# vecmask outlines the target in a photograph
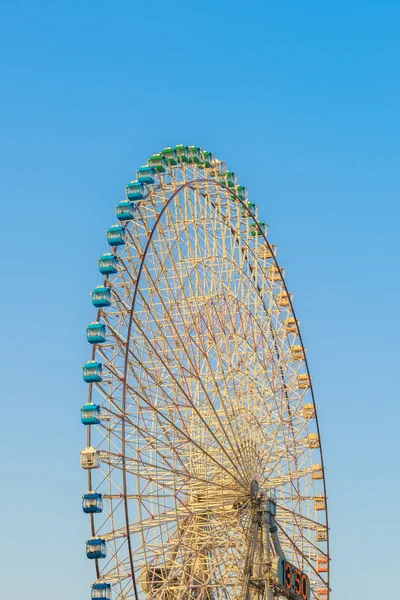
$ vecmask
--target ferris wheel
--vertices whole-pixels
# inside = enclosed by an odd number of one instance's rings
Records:
[[[81,421],[87,428],[87,446],[81,453],[81,467],[87,471],[87,485],[81,505],[90,523],[85,555],[94,562],[95,579],[90,591],[92,600],[273,600],[279,598],[329,600],[329,535],[324,468],[312,385],[299,327],[274,246],[268,242],[266,224],[258,220],[258,211],[233,173],[211,153],[193,146],[177,145],[152,156],[126,187],[126,197],[115,207],[118,223],[107,229],[108,252],[98,259],[103,283],[92,291],[92,301],[97,310],[96,320],[86,328],[92,355],[83,367],[83,378],[88,384],[88,401],[81,409]]]

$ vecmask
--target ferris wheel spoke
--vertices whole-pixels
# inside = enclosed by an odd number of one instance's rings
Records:
[[[151,343],[149,339],[147,338],[146,338],[155,354],[157,354],[164,366],[166,366],[166,364],[162,359],[158,353],[155,347]],[[174,378],[178,385],[180,389],[186,396],[190,403],[190,398],[179,384],[179,382]],[[139,324],[137,324],[138,328],[144,333]],[[216,441],[218,441],[215,437],[215,435],[211,432],[214,437]],[[228,457],[229,459],[229,455],[227,455]],[[143,363],[142,366],[144,366]],[[232,463],[233,465],[235,464],[233,463]],[[204,419],[203,422],[204,424]]]
[[[143,400],[145,401],[148,406],[157,412],[157,414],[179,433],[181,436],[186,437],[186,439],[197,446],[210,460],[218,464],[218,466],[231,475],[239,483],[241,482],[235,477],[220,463],[208,453],[203,450],[194,440],[184,434],[182,430],[177,427],[165,414],[158,410],[155,410],[155,407],[143,396],[142,396],[135,390],[129,386],[127,386],[130,390]],[[117,375],[118,378],[122,380],[122,373],[115,372],[114,367],[110,370],[113,374]],[[190,402],[190,399],[185,392],[182,387],[176,379],[176,381],[178,384],[179,388],[186,396]],[[132,427],[132,422],[127,416],[126,419]],[[215,440],[216,440],[215,435],[211,432]],[[142,362],[141,366],[146,370]],[[204,425],[205,422],[204,417],[202,420]],[[100,354],[104,357],[103,353]],[[172,401],[172,398],[169,399]]]
[[[175,334],[177,339],[183,344],[183,340],[181,336],[174,325],[173,321],[171,321],[172,325],[173,325]],[[205,391],[204,386],[202,386],[205,393],[205,396],[209,401],[210,406],[213,411],[214,405],[209,395]],[[215,411],[214,412],[216,415],[223,432],[227,440],[229,440],[229,435],[228,437],[224,429],[224,428]],[[187,355],[191,365],[192,369],[196,372],[196,368],[190,358],[188,354]],[[190,305],[188,308],[191,318],[192,322],[195,322],[194,316],[190,309]],[[185,319],[183,317],[181,322],[185,323]],[[186,329],[186,335],[189,339],[189,336]],[[163,303],[161,296],[160,297],[161,302]],[[200,383],[201,385],[201,378],[199,378]],[[235,454],[236,454],[235,450],[232,448]],[[154,283],[153,279],[152,281],[153,285]],[[166,309],[166,315],[168,312]],[[180,307],[178,310],[180,311]],[[168,278],[167,281],[168,283]],[[182,312],[181,315],[182,317]]]

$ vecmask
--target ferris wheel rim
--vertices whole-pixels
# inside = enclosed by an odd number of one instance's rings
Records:
[[[129,559],[131,567],[131,577],[136,600],[138,599],[137,581],[135,577],[135,568],[132,551],[127,488],[126,449],[127,403],[129,353],[131,340],[132,326],[134,318],[136,301],[142,273],[145,266],[147,256],[152,241],[162,217],[175,198],[183,190],[198,184],[210,183],[226,191],[233,198],[240,203],[248,215],[253,219],[258,230],[258,235],[262,237],[271,253],[271,258],[281,277],[281,283],[288,296],[291,312],[297,323],[297,334],[301,347],[304,352],[304,360],[305,369],[309,377],[312,403],[314,407],[316,428],[319,436],[320,432],[313,387],[307,358],[300,330],[293,305],[291,296],[288,291],[282,270],[277,260],[273,247],[269,242],[265,233],[259,225],[247,204],[234,190],[216,179],[203,177],[186,181],[176,189],[166,200],[151,229],[148,233],[148,238],[139,262],[138,275],[134,287],[130,309],[124,361],[123,382],[123,405],[121,413],[122,431],[122,442],[123,450],[122,455],[123,467],[122,472],[124,484],[123,489],[123,500],[125,511],[125,521],[127,542],[129,547]],[[325,501],[325,518],[327,533],[327,553],[329,557],[329,533],[325,470],[322,447],[320,445],[319,450],[323,476],[323,497]],[[94,517],[91,514],[92,533],[95,534]],[[99,578],[100,572],[97,559],[96,562],[97,578]],[[88,430],[88,444],[90,445],[91,426]],[[92,359],[96,354],[96,348],[92,347]],[[89,489],[91,489],[91,471],[89,471]],[[89,394],[92,394],[93,386],[90,386]],[[329,585],[329,575],[327,580]]]

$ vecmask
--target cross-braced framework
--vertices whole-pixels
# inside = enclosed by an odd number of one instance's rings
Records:
[[[258,221],[257,208],[249,203],[244,188],[234,185],[223,163],[197,149],[200,160],[160,158],[151,182],[145,185],[141,199],[134,202],[132,218],[120,222],[125,243],[111,249],[118,262],[115,274],[105,275],[104,286],[111,291],[111,304],[98,309],[97,322],[107,326],[105,342],[93,344],[92,360],[103,365],[101,380],[89,383],[89,404],[102,406],[98,424],[88,426],[87,446],[94,450],[98,468],[88,468],[88,492],[102,496],[103,511],[90,514],[92,539],[105,541],[108,556],[96,559],[96,584],[110,584],[114,599],[173,600],[241,600],[282,597],[289,593],[275,585],[271,565],[277,553],[268,528],[261,527],[260,496],[275,502],[277,532],[283,556],[309,576],[309,598],[329,599],[329,552],[327,507],[322,454],[312,386],[299,328],[282,270],[276,261],[276,248],[267,241],[266,226]]]

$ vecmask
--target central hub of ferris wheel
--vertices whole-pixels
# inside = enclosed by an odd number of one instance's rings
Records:
[[[250,497],[253,502],[256,500],[258,494],[259,488],[258,482],[257,481],[253,479],[250,486]]]
[[[236,175],[211,153],[197,147],[179,145],[152,156],[125,188],[125,196],[116,206],[117,222],[107,230],[107,251],[97,260],[102,279],[91,295],[96,317],[86,328],[92,353],[83,367],[83,379],[88,385],[88,400],[81,408],[81,421],[87,429],[87,446],[81,453],[81,465],[88,475],[81,508],[91,522],[85,555],[95,563],[95,580],[90,591],[92,600],[266,600],[281,598],[293,600],[329,600],[329,532],[323,460],[312,384],[299,327],[282,268],[276,260],[276,247],[269,242],[267,227]]]

